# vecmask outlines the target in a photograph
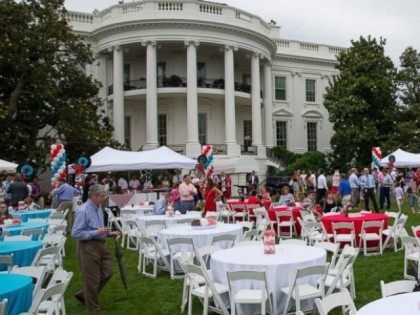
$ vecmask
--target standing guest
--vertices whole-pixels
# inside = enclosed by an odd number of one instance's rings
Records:
[[[182,179],[179,171],[177,169],[176,171],[175,169],[174,174],[172,178],[172,183],[174,184],[182,181]]]
[[[279,201],[279,205],[282,206],[292,206],[295,204],[295,200],[293,195],[291,194],[288,186],[284,186],[281,191],[281,195]]]
[[[168,177],[163,177],[163,180],[161,182],[161,188],[163,188],[169,190],[170,188],[170,183],[168,179],[166,178]]]
[[[410,208],[413,213],[416,213],[415,206],[418,201],[418,197],[414,192],[413,188],[412,187],[408,187],[407,190],[407,195],[408,203]]]
[[[39,206],[42,210],[44,207],[44,197],[42,196],[43,190],[41,184],[36,176],[32,178],[32,187],[31,196],[34,202],[39,205]]]
[[[181,182],[176,182],[173,187],[171,191],[173,207],[175,211],[180,210],[181,208],[181,196],[179,190],[179,186]]]
[[[226,182],[227,176],[225,172],[221,172],[220,177],[219,175],[220,182],[220,186],[219,184],[220,189],[223,194],[224,195],[225,195],[226,189]]]
[[[307,194],[306,198],[303,200],[302,205],[305,210],[310,210],[312,211],[315,205],[316,196],[315,191],[309,191]]]
[[[120,236],[119,232],[112,232],[110,228],[104,227],[104,220],[101,205],[107,198],[107,191],[105,186],[97,184],[90,186],[89,193],[89,198],[79,209],[76,213],[75,222],[72,232],[72,237],[77,241],[77,254],[84,285],[83,289],[75,294],[75,298],[85,305],[88,311],[100,311],[100,306],[98,300],[98,295],[113,274],[112,259],[111,253],[106,246],[105,240],[106,236]]]
[[[2,186],[3,182],[1,176],[0,178],[0,204],[4,203],[5,201],[5,193],[3,189],[3,184]]]
[[[206,186],[204,190],[204,214],[205,214],[209,211],[213,211],[211,212],[217,211],[217,208],[216,201],[218,201],[222,198],[223,194],[218,188],[211,178],[208,178],[207,181]]]
[[[226,174],[225,182],[225,186],[226,190],[223,193],[225,199],[230,199],[232,194],[232,183],[231,176],[228,174]]]
[[[349,182],[348,182],[345,174],[342,174],[341,176],[341,180],[339,186],[339,192],[341,196],[341,201],[342,203],[346,208],[351,205],[351,188]]]
[[[249,189],[257,191],[259,183],[259,181],[258,174],[257,176],[255,170],[252,170],[252,171],[248,177],[248,181],[247,179]]]
[[[221,180],[220,175],[214,175],[213,178],[213,182],[220,190],[221,186]]]
[[[8,187],[7,192],[10,196],[10,203],[12,207],[17,207],[19,202],[19,201],[23,201],[29,194],[29,190],[27,185],[23,181],[20,174],[17,174],[13,183]]]
[[[7,205],[4,203],[0,203],[0,225],[4,224],[4,220],[9,219],[13,219],[12,215],[9,214]]]
[[[122,193],[126,193],[128,190],[128,185],[127,180],[123,177],[122,176],[118,179],[117,184],[119,188]]]
[[[15,177],[15,173],[8,172],[6,175],[6,179],[7,180],[3,181],[2,185],[4,196],[6,202],[10,202],[10,199],[11,197],[9,193],[7,193],[7,191],[9,187],[14,181]]]
[[[393,181],[391,176],[386,169],[383,169],[381,173],[383,178],[382,177],[382,182],[380,186],[380,209],[383,209],[385,203],[386,203],[388,211],[390,209],[391,205],[391,198],[390,198]],[[378,178],[381,177],[378,172]]]
[[[417,168],[416,172],[415,173],[414,179],[416,186],[416,190],[418,194],[420,191],[420,168]]]
[[[261,205],[261,199],[258,195],[257,197],[257,192],[256,190],[252,190],[249,199],[248,197],[248,202],[246,203],[251,204],[256,204]]]
[[[88,194],[90,186],[97,184],[97,175],[95,174],[89,174],[85,179],[83,187],[82,200],[82,202],[86,202],[88,198]]]
[[[114,179],[112,178],[110,173],[108,173],[105,178],[102,179],[101,184],[106,186],[108,191],[112,191],[114,190],[116,185]]]
[[[294,172],[292,178],[289,183],[289,187],[291,187],[293,191],[294,195],[294,199],[296,200],[300,200],[299,196],[300,190],[299,180],[300,176],[298,173],[299,172]]]
[[[311,191],[314,191],[315,187],[315,181],[314,183],[313,178],[311,172],[309,172],[307,176],[306,174],[305,181],[306,190],[307,192]]]
[[[161,194],[161,198],[157,200],[154,206],[153,213],[155,215],[164,215],[166,212],[168,206],[171,205],[172,201],[172,197],[171,193],[167,193],[165,194]]]
[[[143,185],[143,191],[147,192],[148,191],[152,189],[154,187],[152,183],[151,179],[146,177],[146,179]]]
[[[339,191],[339,187],[341,179],[341,177],[338,170],[335,170],[332,180],[332,192],[335,196]]]
[[[58,205],[57,212],[64,213],[67,209],[68,211],[66,218],[68,220],[67,231],[70,232],[71,230],[74,219],[73,206],[73,197],[80,195],[80,191],[70,185],[66,183],[62,179],[56,181],[57,185],[57,188],[53,190],[50,194],[56,197]]]
[[[399,211],[401,211],[401,209],[403,202],[404,195],[404,191],[403,186],[404,188],[404,183],[400,183],[395,189],[394,192],[397,204]]]
[[[325,195],[327,191],[327,183],[326,178],[324,174],[324,170],[320,169],[317,181],[317,197],[316,202],[319,203],[319,202]]]
[[[360,200],[360,197],[361,183],[357,175],[358,170],[355,168],[353,168],[350,170],[351,174],[349,177],[349,182],[352,193],[352,207],[358,208]]]
[[[194,196],[197,195],[197,189],[191,183],[191,177],[187,174],[186,173],[183,177],[183,181],[179,186],[179,190],[181,197],[181,209],[180,211],[184,214],[188,211],[192,211],[196,210],[196,208],[194,200]]]
[[[140,184],[139,180],[135,177],[137,176],[133,174],[132,176],[131,174],[131,178],[129,182],[129,187],[130,191],[137,192],[135,191],[139,190]]]
[[[363,170],[363,174],[360,179],[360,182],[363,190],[365,205],[365,210],[369,211],[369,198],[372,201],[375,213],[376,212],[378,212],[378,207],[375,196],[375,182],[374,177],[371,173],[370,175],[368,168],[364,168]]]

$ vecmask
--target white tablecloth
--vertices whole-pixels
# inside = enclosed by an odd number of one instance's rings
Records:
[[[167,226],[170,225],[174,224],[178,221],[176,220],[189,219],[194,219],[201,218],[201,213],[197,211],[189,211],[191,212],[187,212],[184,216],[183,214],[179,215],[175,215],[171,217],[169,217],[166,215],[161,215],[141,216],[137,217],[137,221],[138,225],[144,228],[146,228],[145,222],[147,221],[156,220],[164,220]]]
[[[379,299],[368,304],[361,308],[357,313],[357,315],[416,315],[420,314],[420,292],[412,292],[414,293],[401,294]]]
[[[292,285],[293,279],[296,269],[310,266],[324,264],[326,261],[326,252],[321,248],[297,245],[276,245],[276,254],[264,255],[263,245],[256,245],[254,246],[238,247],[217,251],[212,255],[210,263],[212,278],[215,281],[228,285],[227,275],[226,271],[265,271],[268,282],[268,288],[273,297],[273,301],[274,314],[280,314],[284,307],[286,300],[286,295],[282,294],[280,290],[285,287]],[[252,305],[241,305],[238,308],[238,314],[258,314],[260,310],[260,306]],[[250,288],[254,288],[258,287],[256,283],[241,281],[236,284],[238,289]],[[302,279],[312,284],[313,279]]]
[[[126,206],[120,209],[120,214],[122,218],[127,219],[134,219],[139,216],[143,216],[145,215],[145,211],[148,212],[153,211],[154,207],[154,205],[146,205],[142,206],[134,205],[134,207],[132,206]],[[124,212],[128,210],[128,211],[133,210],[136,212],[136,213],[135,217],[133,217]]]
[[[243,234],[241,225],[233,224],[227,224],[219,222],[216,228],[200,230],[194,229],[190,226],[177,226],[168,228],[160,231],[158,237],[160,242],[164,248],[167,248],[167,239],[183,237],[193,238],[195,245],[199,248],[206,246],[211,245],[213,240],[214,236],[219,235],[225,234],[236,235],[236,241],[242,240],[242,236]]]

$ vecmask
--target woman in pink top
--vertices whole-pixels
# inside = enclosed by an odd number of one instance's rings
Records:
[[[173,203],[172,207],[173,205],[174,210],[180,210],[180,204],[181,202],[180,197],[181,197],[180,193],[178,189],[180,184],[180,182],[176,182],[178,183],[174,183],[174,185],[171,191],[172,199]]]

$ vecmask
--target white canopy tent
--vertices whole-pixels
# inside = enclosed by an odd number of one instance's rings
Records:
[[[17,164],[0,159],[0,171],[16,171],[18,164]]]
[[[163,146],[153,150],[136,152],[119,150],[108,147],[103,148],[103,149],[91,156],[91,163],[90,167],[86,169],[86,172],[128,171],[131,170],[156,169],[192,169],[196,166],[197,161],[177,153],[165,146]]]
[[[230,174],[247,173],[251,172],[253,170],[258,173],[260,167],[258,163],[254,157],[250,156],[240,156],[242,157],[226,158],[221,158],[215,157],[213,166],[216,174],[218,174],[223,171]]]
[[[398,168],[411,167],[420,167],[420,154],[417,154],[404,151],[405,150],[398,149],[382,159],[381,160],[381,165],[385,167],[387,167],[389,163],[389,156],[393,155],[395,157],[395,161],[394,165]]]

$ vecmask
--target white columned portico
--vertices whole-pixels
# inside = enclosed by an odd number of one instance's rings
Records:
[[[186,155],[190,157],[198,157],[201,153],[201,148],[200,144],[198,140],[198,107],[197,84],[197,48],[199,44],[197,41],[188,40],[184,42],[184,43],[187,48],[187,134],[186,151]]]
[[[225,130],[226,138],[227,154],[233,156],[238,156],[241,154],[240,147],[237,142],[236,137],[236,116],[235,111],[234,76],[234,52],[238,49],[229,45],[225,45],[224,62],[224,71],[225,93]]]
[[[146,94],[146,144],[143,146],[144,150],[149,150],[157,148],[159,146],[158,141],[157,102],[157,62],[156,41],[150,41],[152,40],[142,42],[142,45],[146,47],[146,87],[147,85]]]
[[[260,55],[256,53],[253,53],[251,59],[251,82],[252,88],[251,92],[252,114],[252,145],[257,147],[258,155],[262,156],[266,155],[265,150],[263,146],[262,139],[261,106],[260,87]]]
[[[124,63],[123,56],[123,50],[121,46],[118,45],[113,47],[113,117],[114,135],[114,139],[124,145],[125,140],[124,135],[124,88],[123,67]]]
[[[273,132],[273,120],[272,116],[273,108],[272,83],[271,68],[271,61],[267,61],[264,65],[264,116],[265,124],[264,128],[265,132],[265,145],[270,148],[274,147]]]

